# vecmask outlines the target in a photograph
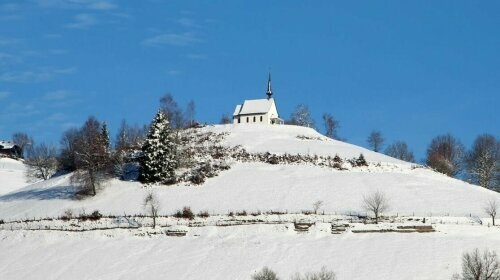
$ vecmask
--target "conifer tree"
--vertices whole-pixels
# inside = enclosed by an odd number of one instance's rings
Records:
[[[178,162],[176,156],[176,149],[174,136],[171,130],[169,122],[166,116],[162,111],[158,111],[151,125],[146,139],[142,147],[143,156],[141,160],[141,173],[140,178],[142,182],[149,183],[171,183],[175,182],[175,170],[178,166]]]
[[[108,125],[104,122],[103,122],[101,130],[101,136],[103,147],[105,147],[106,152],[110,153],[110,139],[109,132],[107,126]]]

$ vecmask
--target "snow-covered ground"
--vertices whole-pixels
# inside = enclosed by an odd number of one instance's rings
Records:
[[[261,163],[235,163],[232,168],[209,180],[203,186],[165,186],[143,187],[140,183],[111,180],[97,196],[79,200],[71,199],[73,192],[68,175],[32,185],[0,197],[0,219],[18,219],[60,216],[65,210],[70,209],[77,213],[85,210],[87,213],[97,209],[102,213],[116,215],[144,213],[143,200],[148,192],[153,191],[157,194],[161,202],[161,213],[168,215],[185,206],[189,206],[196,212],[205,210],[211,213],[226,214],[230,211],[264,211],[275,210],[291,212],[300,212],[304,210],[312,210],[312,204],[319,200],[324,201],[322,210],[328,213],[344,213],[361,211],[362,196],[377,190],[384,191],[389,199],[391,207],[389,214],[430,216],[445,215],[458,216],[471,214],[485,217],[484,204],[491,198],[500,198],[500,194],[424,169],[393,172],[369,172],[339,171],[311,166],[272,165]]]
[[[478,247],[500,251],[500,229],[482,226],[438,225],[436,233],[373,233],[332,235],[320,230],[305,234],[296,233],[284,225],[254,225],[250,226],[192,228],[187,237],[167,237],[163,235],[150,237],[131,237],[128,230],[115,230],[111,232],[95,232],[77,233],[26,231],[0,231],[0,274],[3,279],[235,279],[250,279],[250,275],[264,266],[269,266],[285,280],[298,271],[319,270],[323,265],[336,272],[338,279],[398,280],[403,279],[450,279],[452,274],[460,271],[460,259],[463,252]]]
[[[108,181],[96,196],[80,200],[72,200],[74,189],[67,175],[29,185],[26,181],[23,163],[0,158],[0,220],[8,222],[0,228],[0,274],[3,279],[249,279],[251,274],[264,266],[272,267],[286,280],[292,273],[316,270],[324,266],[335,271],[339,279],[449,279],[452,274],[460,270],[460,257],[464,250],[488,247],[500,252],[500,229],[487,226],[488,221],[482,208],[489,199],[500,199],[500,194],[439,174],[424,168],[416,168],[411,164],[349,144],[325,138],[312,129],[292,126],[226,125],[205,127],[203,131],[226,133],[223,144],[229,146],[241,145],[246,151],[330,156],[338,155],[343,158],[358,157],[361,152],[371,164],[369,168],[356,168],[342,171],[310,164],[274,165],[261,162],[230,161],[231,168],[199,186],[186,185],[144,187],[139,182],[126,182],[115,179]],[[434,223],[437,233],[358,233],[348,232],[333,236],[328,230],[330,224],[318,224],[307,234],[298,234],[286,223],[270,225],[263,224],[223,227],[205,224],[201,227],[190,227],[186,237],[139,236],[144,229],[120,229],[83,232],[64,232],[54,231],[61,221],[42,222],[38,229],[48,227],[50,231],[31,231],[30,223],[10,223],[17,220],[58,217],[69,209],[76,215],[99,210],[102,214],[117,216],[145,214],[143,199],[150,190],[156,193],[161,204],[160,215],[170,215],[187,205],[196,213],[203,211],[223,215],[244,210],[249,213],[273,211],[296,213],[312,209],[314,201],[323,200],[322,212],[334,215],[357,213],[364,214],[361,206],[362,196],[377,190],[383,191],[389,199],[391,208],[386,214],[397,216],[418,216]]]
[[[242,145],[248,152],[269,152],[279,154],[305,154],[323,156],[333,156],[338,155],[342,158],[357,158],[362,152],[368,161],[377,162],[382,162],[409,165],[406,162],[347,143],[327,138],[313,129],[304,127],[288,125],[273,126],[254,124],[241,124],[239,125],[223,125],[207,126],[201,130],[205,131],[228,134],[223,143],[229,146]]]
[[[29,184],[25,176],[25,168],[24,164],[20,161],[8,158],[0,158],[0,195],[16,190],[20,188]]]

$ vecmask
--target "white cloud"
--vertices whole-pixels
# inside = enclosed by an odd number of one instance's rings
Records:
[[[40,7],[46,8],[69,9],[80,9],[101,10],[109,10],[116,9],[117,5],[112,2],[114,1],[106,0],[34,0]]]
[[[20,43],[22,40],[18,38],[10,38],[0,37],[0,46],[12,45]]]
[[[190,18],[184,17],[181,18],[176,20],[177,23],[185,27],[192,27],[196,28],[200,27],[196,22],[196,21]]]
[[[88,8],[96,10],[109,10],[116,9],[117,7],[116,5],[108,1],[99,1],[91,3],[88,6]]]
[[[33,70],[24,71],[16,72],[13,71],[9,72],[4,72],[0,74],[0,80],[6,82],[16,82],[20,83],[39,82],[50,80],[58,76],[62,75],[66,75],[74,73],[76,71],[76,67],[71,67],[67,68],[61,68],[57,69],[51,68],[44,68]]]
[[[97,24],[98,22],[96,17],[92,14],[79,14],[75,16],[74,15],[74,20],[72,23],[68,23],[66,26],[67,28],[84,29]]]
[[[196,37],[192,32],[186,32],[184,33],[168,33],[155,36],[148,38],[143,41],[143,44],[151,46],[158,45],[162,45],[183,46],[187,46],[202,41]]]
[[[52,100],[50,101],[59,100],[63,100],[67,98],[71,95],[71,92],[66,90],[56,90],[58,91],[54,91],[46,93],[43,97],[46,100]]]

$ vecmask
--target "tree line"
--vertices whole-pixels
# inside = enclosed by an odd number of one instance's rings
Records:
[[[431,140],[427,148],[425,158],[422,163],[445,175],[462,179],[489,189],[496,190],[500,187],[500,140],[493,135],[485,133],[477,136],[469,150],[464,146],[459,139],[449,134],[438,135]],[[386,147],[385,154],[400,159],[411,162],[415,162],[415,158],[405,142],[398,141]],[[383,146],[384,140],[380,131],[372,131],[366,140],[370,148],[374,151],[379,152]]]
[[[167,94],[160,98],[159,110],[149,126],[145,125],[131,125],[123,120],[113,143],[111,141],[107,124],[90,115],[80,128],[71,128],[63,132],[59,146],[42,143],[36,143],[34,139],[25,133],[19,132],[13,134],[13,142],[21,148],[23,157],[27,166],[27,176],[33,179],[48,179],[54,175],[72,173],[70,182],[79,187],[78,195],[96,195],[104,180],[114,176],[124,177],[129,172],[128,168],[135,164],[140,173],[138,177],[143,183],[154,183],[158,182],[167,184],[175,181],[175,173],[179,160],[176,148],[178,141],[178,132],[182,129],[199,125],[195,120],[195,103],[190,101],[185,110],[181,109],[171,94]]]

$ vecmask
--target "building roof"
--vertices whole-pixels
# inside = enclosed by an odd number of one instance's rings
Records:
[[[242,106],[243,105],[237,105],[233,114],[233,116],[238,115],[240,113]]]
[[[13,142],[0,140],[0,149],[10,149],[14,148],[15,144]]]
[[[237,105],[235,110],[234,115],[238,115],[259,114],[263,114],[268,113],[274,101],[271,97],[270,99],[266,99],[246,100],[244,101],[243,105]]]

